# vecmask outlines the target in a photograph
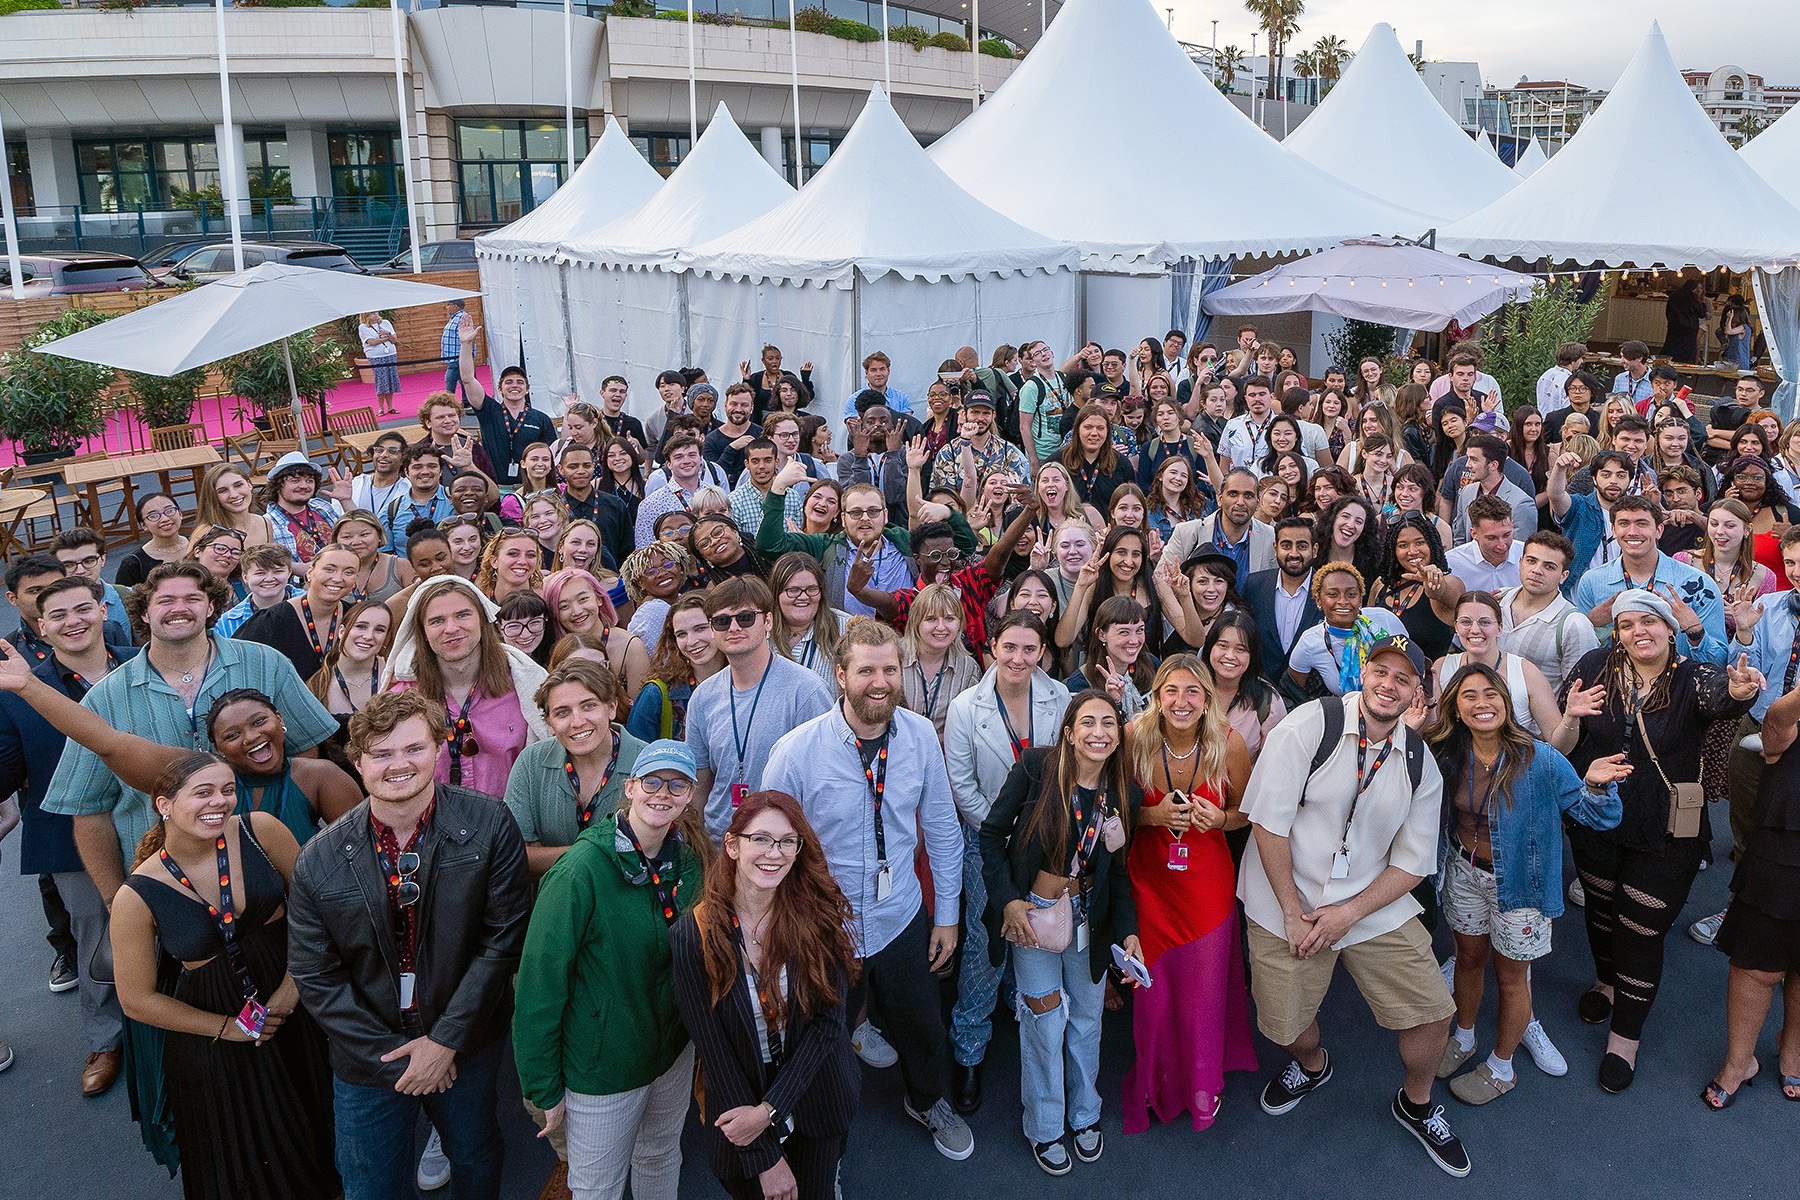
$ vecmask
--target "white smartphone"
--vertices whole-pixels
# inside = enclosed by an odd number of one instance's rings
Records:
[[[1146,989],[1152,987],[1152,978],[1147,968],[1141,961],[1125,952],[1119,944],[1115,943],[1111,947],[1112,955],[1117,967],[1140,986]]]

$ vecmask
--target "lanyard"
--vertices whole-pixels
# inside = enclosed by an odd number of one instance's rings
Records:
[[[1166,738],[1162,741],[1161,752],[1166,778],[1171,788],[1176,787],[1170,762],[1168,745]],[[1198,781],[1198,774],[1201,764],[1197,754],[1191,771],[1188,787],[1182,790],[1184,795],[1192,796],[1192,792]],[[1198,750],[1198,739],[1195,746]]]
[[[435,814],[436,798],[435,793],[402,849],[394,830],[371,816],[370,823],[375,835],[379,860],[383,869],[392,926],[401,974],[416,973],[417,947],[418,902],[404,905],[398,902],[402,880],[399,864],[402,854],[414,851]]]
[[[336,682],[342,691],[354,714],[358,709],[352,696],[346,679],[341,670],[334,666],[333,671]],[[379,665],[371,665],[370,694],[371,699],[377,692],[379,671]]]
[[[1028,725],[1026,737],[1021,738],[1013,726],[1004,701],[1000,696],[996,686],[996,702],[1009,739],[1015,764],[1019,759],[1023,749],[1030,748],[1032,728]]]
[[[891,724],[878,740],[878,748],[872,756],[865,754],[865,743],[861,737],[855,738],[858,753],[864,764],[864,773],[872,796],[873,821],[878,867],[883,873],[887,869],[883,807],[888,761],[889,742],[891,738],[892,728]]]
[[[92,687],[85,678],[78,671],[68,670],[66,676],[67,682],[72,683],[77,692],[71,692],[71,698],[79,702]],[[109,671],[118,665],[118,661],[115,655],[109,650],[107,654],[107,670]]]
[[[1077,878],[1082,874],[1098,842],[1100,833],[1107,811],[1107,797],[1105,791],[1097,791],[1091,811],[1084,813],[1080,801],[1082,788],[1077,787],[1071,797],[1073,824],[1082,831],[1077,839],[1071,856],[1068,874],[1070,878]]]
[[[1348,835],[1360,797],[1371,784],[1393,749],[1395,737],[1390,733],[1374,763],[1365,776],[1365,757],[1369,744],[1366,728],[1366,719],[1359,714],[1359,728],[1357,762],[1357,785],[1347,814],[1339,854],[1348,855]]]
[[[1790,599],[1790,613],[1796,617],[1796,627],[1794,640],[1783,682],[1783,694],[1793,689],[1796,677],[1796,671],[1800,666],[1800,610]]]
[[[452,721],[446,735],[451,757],[451,783],[461,786],[462,782],[461,758],[466,754],[472,756],[479,752],[479,745],[473,734],[473,727],[468,717],[477,691],[473,686]]]
[[[442,497],[438,494],[433,495],[422,511],[417,501],[411,500],[409,492],[408,501],[414,520],[425,519],[430,520],[435,524],[437,519],[435,515],[438,502]]]
[[[947,653],[945,659],[936,672],[928,691],[926,679],[922,663],[915,662],[915,668],[918,673],[921,693],[925,698],[925,705],[922,711],[928,718],[934,714],[945,677],[951,664]]]
[[[333,606],[330,624],[323,642],[318,637],[315,620],[307,597],[303,594],[300,598],[300,609],[305,629],[311,646],[322,658],[335,639],[339,621],[339,606]]]
[[[204,694],[207,680],[216,657],[216,645],[209,645],[209,652],[206,664],[201,674],[200,681],[193,703],[188,707],[187,713],[191,742],[195,748],[199,748],[200,728],[200,721],[197,711],[200,697]]]
[[[257,999],[257,991],[241,949],[235,941],[235,916],[226,837],[221,833],[215,842],[219,884],[220,903],[216,906],[200,895],[185,873],[165,849],[159,851],[160,860],[179,886],[191,893],[203,904],[220,933],[228,965],[236,977],[243,1000],[248,1001]]]
[[[325,535],[322,539],[320,532],[322,518],[309,505],[298,514],[283,509],[283,513],[290,532],[295,538],[298,549],[303,536],[306,540],[305,552],[301,556],[302,561],[309,561],[319,545],[329,538],[329,527],[325,527]]]
[[[624,833],[640,860],[655,892],[665,924],[672,925],[677,918],[679,910],[679,876],[676,867],[677,855],[671,855],[669,866],[672,875],[665,887],[661,861],[645,854],[637,837],[626,819],[621,815],[616,828]],[[666,836],[678,843],[680,834],[671,828]]]
[[[572,757],[566,756],[564,767],[565,777],[574,795],[580,828],[586,829],[591,822],[599,797],[607,787],[617,763],[619,743],[617,734],[613,733],[611,755],[600,777],[599,783],[592,796],[584,799],[580,779]]]
[[[772,654],[757,687],[741,734],[739,728],[735,700],[735,685],[728,690],[733,731],[733,738],[737,759],[737,781],[743,782],[746,756],[749,749],[754,720],[762,692],[773,664]]]
[[[525,415],[524,411],[515,419],[503,400],[500,405],[500,412],[503,424],[509,439],[508,452],[512,450],[518,434],[525,424]],[[525,412],[531,411],[528,400]]]
[[[761,971],[750,963],[749,956],[744,947],[744,937],[739,919],[734,912],[731,917],[733,934],[757,999],[762,1014],[770,1062],[778,1070],[784,1058],[783,1047],[783,1038],[778,1012],[769,990],[765,987]]]
[[[1078,470],[1076,476],[1078,488],[1084,499],[1090,499],[1094,488],[1098,481],[1100,473],[1097,463],[1085,463]]]

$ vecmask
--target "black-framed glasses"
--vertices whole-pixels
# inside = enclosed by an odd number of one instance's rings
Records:
[[[795,857],[800,851],[803,844],[803,838],[797,834],[787,835],[777,839],[763,833],[733,834],[739,840],[748,844],[753,854],[763,854],[774,851],[784,857]]]
[[[406,851],[399,854],[395,864],[397,878],[396,891],[397,902],[403,908],[417,903],[421,895],[421,889],[418,883],[412,878],[419,870],[421,863],[420,854],[415,851]]]
[[[822,588],[816,584],[808,586],[790,586],[783,589],[781,596],[785,599],[796,601],[802,600],[817,599],[822,595]]]
[[[181,515],[179,507],[172,505],[152,510],[145,510],[141,518],[147,522],[158,522],[173,518],[178,519]]]
[[[529,633],[540,633],[545,629],[546,619],[542,616],[529,618],[503,621],[500,626],[503,636],[510,638],[522,637]]]
[[[474,513],[456,515],[439,520],[437,527],[440,532],[446,532],[465,525],[481,530],[484,524],[483,515]]]
[[[750,629],[763,615],[760,610],[751,609],[730,613],[721,613],[709,617],[709,627],[718,632],[727,632],[734,622],[741,629]]]
[[[693,781],[679,778],[673,779],[666,779],[656,776],[639,777],[637,782],[646,794],[657,795],[667,791],[672,798],[681,798],[691,796],[697,787]]]

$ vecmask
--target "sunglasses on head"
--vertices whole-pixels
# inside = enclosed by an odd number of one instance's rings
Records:
[[[750,629],[763,614],[760,610],[751,609],[732,613],[721,613],[709,617],[709,624],[712,629],[719,632],[728,631],[734,622],[741,629]]]

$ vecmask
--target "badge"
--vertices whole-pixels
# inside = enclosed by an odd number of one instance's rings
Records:
[[[399,977],[399,990],[400,1006],[402,1010],[411,1009],[414,1005],[414,996],[416,980],[416,974],[412,972],[402,972]]]
[[[730,787],[730,803],[733,810],[738,809],[750,793],[750,787],[745,783],[732,783]]]
[[[265,1026],[267,1013],[266,1007],[253,998],[245,1002],[235,1021],[240,1030],[253,1040],[260,1039]]]
[[[1341,850],[1334,854],[1330,878],[1337,880],[1346,879],[1349,873],[1349,859],[1347,851]]]
[[[880,867],[876,877],[876,903],[884,902],[888,897],[891,891],[893,880],[890,870],[884,862]]]
[[[1178,840],[1170,842],[1167,864],[1167,868],[1174,871],[1184,871],[1188,869],[1189,848],[1184,842]]]
[[[1087,952],[1089,944],[1089,925],[1085,917],[1076,924],[1074,932],[1074,947],[1077,952]]]

